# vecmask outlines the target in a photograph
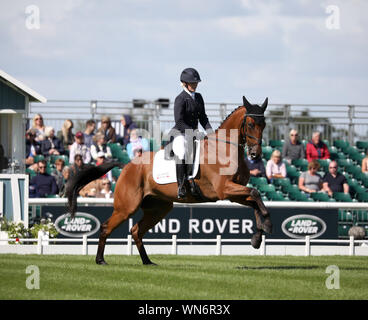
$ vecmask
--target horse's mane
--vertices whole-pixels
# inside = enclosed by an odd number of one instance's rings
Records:
[[[233,114],[234,113],[239,110],[239,109],[244,107],[245,109],[245,106],[239,106],[231,112],[222,122],[219,126],[217,130],[221,128],[223,125]]]

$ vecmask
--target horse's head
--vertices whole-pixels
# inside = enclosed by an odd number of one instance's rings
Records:
[[[244,146],[247,145],[248,149],[248,153],[252,159],[255,159],[261,155],[262,151],[262,134],[265,127],[265,120],[264,113],[267,107],[268,103],[268,99],[267,97],[261,106],[254,104],[249,103],[243,95],[243,104],[246,109],[241,129],[241,133],[243,138],[243,142]]]

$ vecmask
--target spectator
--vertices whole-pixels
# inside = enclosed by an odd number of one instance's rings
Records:
[[[97,133],[94,138],[94,142],[91,147],[91,155],[92,157],[96,162],[98,153],[102,152],[107,160],[112,159],[112,153],[110,147],[106,145],[106,140],[105,136],[101,133]]]
[[[329,196],[333,196],[334,191],[335,192],[340,192],[349,193],[349,186],[346,179],[344,175],[340,174],[337,170],[338,166],[336,161],[331,161],[329,164],[329,172],[324,176],[323,181],[323,190],[327,192]]]
[[[282,158],[286,160],[290,165],[292,161],[293,160],[300,159],[304,159],[305,157],[305,152],[303,143],[301,143],[298,139],[298,134],[297,130],[293,129],[292,129],[289,134],[290,139],[286,139],[286,140],[283,146],[282,154]]]
[[[108,143],[115,143],[116,141],[116,134],[115,130],[111,125],[111,121],[109,117],[105,116],[104,115],[101,119],[101,126],[98,130],[98,132],[102,133],[105,136],[107,144]]]
[[[122,128],[121,133],[119,139],[119,143],[125,147],[129,143],[130,139],[130,134],[132,130],[137,128],[136,124],[133,122],[130,115],[123,115],[120,120],[122,126],[120,127]]]
[[[63,170],[62,171],[63,181],[61,189],[59,189],[59,196],[61,197],[65,197],[65,187],[71,176],[71,168],[68,166],[64,166]]]
[[[61,141],[65,150],[70,150],[71,147],[74,142],[74,136],[72,132],[73,126],[74,126],[72,120],[68,119],[64,121],[61,131],[59,131],[57,135],[58,137]]]
[[[137,129],[133,129],[130,133],[130,142],[127,144],[126,149],[128,154],[131,160],[137,156],[141,155],[144,151],[148,151],[149,149],[149,143],[147,139],[139,137],[138,134]]]
[[[321,141],[321,139],[320,132],[314,132],[312,136],[312,140],[308,142],[306,149],[306,155],[308,162],[309,162],[316,159],[329,159],[330,157],[330,153],[326,144]]]
[[[84,134],[84,141],[85,145],[89,148],[91,148],[93,141],[94,133],[96,125],[95,121],[92,119],[91,119],[86,122],[86,128],[83,134]]]
[[[79,195],[83,197],[96,197],[99,192],[100,192],[101,188],[101,179],[96,179],[87,184],[87,185],[80,190]]]
[[[41,150],[42,154],[46,157],[48,157],[52,155],[59,155],[64,153],[64,148],[61,141],[55,136],[55,133],[54,128],[50,127],[46,127],[45,130],[45,137],[43,141],[41,143]]]
[[[44,139],[45,127],[43,120],[43,118],[41,114],[36,114],[33,119],[32,126],[32,127],[30,128],[35,129],[36,135],[35,140],[37,141],[41,141]]]
[[[298,186],[300,190],[305,192],[309,194],[312,193],[320,191],[322,188],[322,178],[317,172],[320,167],[320,166],[317,160],[312,160],[308,165],[308,170],[302,173],[299,178]]]
[[[34,170],[35,170],[37,169],[37,165],[34,160],[35,156],[40,155],[41,153],[41,143],[35,140],[36,136],[36,129],[28,129],[26,133],[26,158],[25,162],[27,167],[29,167]]]
[[[71,167],[71,170],[70,175],[72,176],[76,175],[79,171],[83,169],[84,165],[83,160],[83,156],[81,154],[77,154],[74,156],[74,160],[73,163]]]
[[[63,171],[65,164],[64,160],[60,158],[55,160],[55,167],[56,167],[51,174],[54,178],[58,187],[59,191],[63,189],[62,188],[64,183]]]
[[[249,148],[247,152],[246,162],[250,172],[250,175],[256,177],[266,177],[266,173],[264,164],[262,159],[261,156],[253,160],[250,156],[249,152]]]
[[[362,165],[361,163],[362,172],[367,173],[368,173],[368,149],[366,150],[366,154],[365,158],[362,159]]]
[[[281,152],[277,149],[272,152],[271,159],[267,162],[266,169],[266,174],[267,178],[271,181],[275,178],[285,178],[287,173],[285,164],[281,160]]]
[[[104,198],[108,199],[113,198],[113,193],[111,187],[111,181],[105,178],[106,179],[102,179],[101,184],[102,188],[100,190],[97,194],[96,197],[99,198]]]
[[[70,163],[74,163],[75,155],[79,154],[82,156],[83,162],[84,164],[88,164],[91,160],[91,154],[89,149],[84,143],[84,136],[82,132],[78,131],[75,136],[75,141],[71,147],[70,149],[70,153],[69,157],[70,159]]]
[[[104,152],[100,151],[101,152],[98,152],[96,163],[96,166],[98,166],[106,162],[106,160]],[[106,174],[101,177],[102,178],[108,178],[111,182],[112,180],[112,174],[111,169],[110,171],[106,173]]]
[[[55,180],[53,176],[49,175],[46,171],[47,162],[44,160],[40,160],[38,163],[38,168],[39,172],[36,176],[31,179],[30,184],[30,194],[31,194],[36,197],[45,197],[49,195],[56,195],[58,192],[58,187]]]

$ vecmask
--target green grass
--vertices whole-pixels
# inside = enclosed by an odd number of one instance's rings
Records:
[[[0,258],[0,299],[139,299],[155,300],[160,299],[230,299],[234,300],[253,299],[368,299],[368,257],[332,256],[315,257],[273,256],[187,256],[152,255],[152,259],[159,266],[142,266],[139,256],[107,256],[108,267],[94,264],[94,256],[53,255],[18,255],[2,254]],[[28,265],[37,265],[40,271],[40,290],[30,290],[26,288],[26,278],[31,275],[25,273]],[[325,268],[330,265],[338,265],[340,272],[340,289],[326,289],[325,282],[328,276]]]

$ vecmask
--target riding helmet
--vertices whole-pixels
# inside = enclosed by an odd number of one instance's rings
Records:
[[[181,82],[192,83],[196,83],[201,81],[199,73],[193,68],[187,68],[183,70],[181,74],[180,79]]]

